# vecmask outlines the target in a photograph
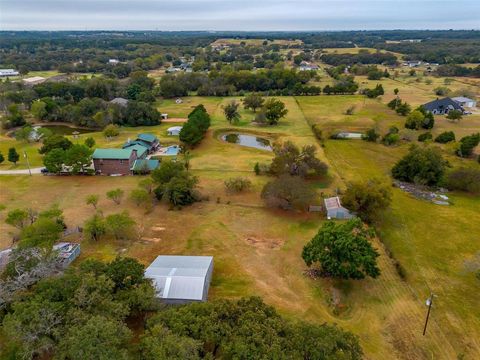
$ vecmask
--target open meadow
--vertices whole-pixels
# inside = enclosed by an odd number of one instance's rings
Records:
[[[0,176],[0,188],[0,248],[8,247],[14,229],[3,222],[10,209],[25,207],[44,209],[56,202],[64,212],[68,226],[81,226],[93,211],[85,202],[86,195],[99,194],[101,199],[98,206],[106,215],[125,209],[135,218],[139,227],[137,237],[129,241],[82,241],[82,260],[90,257],[109,260],[120,254],[136,257],[146,266],[159,254],[214,255],[215,269],[209,298],[235,298],[248,295],[259,295],[290,318],[336,323],[358,335],[368,359],[453,359],[463,354],[466,359],[474,359],[480,352],[480,308],[478,304],[478,282],[472,269],[480,265],[480,199],[460,193],[451,194],[454,206],[443,207],[413,198],[397,189],[393,190],[394,197],[391,209],[384,213],[377,229],[379,236],[374,245],[380,253],[379,263],[382,273],[379,278],[359,281],[336,281],[329,279],[312,279],[304,274],[306,267],[300,256],[303,245],[314,236],[325,219],[318,213],[302,214],[268,210],[258,195],[269,177],[255,175],[252,170],[255,162],[268,163],[272,153],[223,142],[218,138],[221,133],[233,131],[256,134],[271,141],[290,140],[299,145],[317,145],[318,157],[329,164],[329,177],[315,184],[319,192],[329,196],[348,181],[378,177],[390,183],[390,168],[408,149],[408,144],[392,147],[360,141],[326,140],[322,148],[310,129],[314,123],[327,134],[336,131],[364,131],[374,126],[384,134],[392,124],[402,128],[404,119],[385,106],[396,86],[400,89],[400,96],[416,105],[433,98],[431,86],[411,84],[386,79],[381,81],[387,93],[382,100],[371,100],[359,95],[343,96],[281,97],[290,112],[276,127],[259,127],[251,124],[254,114],[241,108],[241,121],[236,125],[227,124],[221,107],[240,98],[186,97],[181,105],[167,99],[157,102],[158,111],[168,113],[170,118],[185,118],[195,105],[203,104],[212,117],[212,125],[204,141],[192,151],[191,170],[199,179],[201,193],[209,199],[178,211],[169,210],[167,205],[158,203],[150,214],[127,198],[118,206],[105,197],[106,191],[119,187],[128,193],[136,187],[141,177],[17,176]],[[166,137],[166,129],[173,124],[167,123],[154,127],[122,128],[120,136],[108,142],[100,132],[82,134],[76,142],[92,135],[99,147],[117,147],[140,132],[151,132],[158,136],[163,144],[174,143],[176,138]],[[453,128],[460,135],[480,131],[480,115],[471,115],[454,124],[438,117],[434,133]],[[19,151],[27,151],[32,166],[42,166],[37,144],[20,143],[4,135],[0,140],[0,150],[5,154],[9,147],[16,146]],[[247,194],[230,195],[225,192],[224,180],[236,176],[248,177],[254,184]],[[426,308],[424,304],[431,291],[437,295],[427,336],[421,334]],[[0,169],[25,168],[23,157],[16,168],[5,162]],[[405,269],[404,279],[396,270],[395,261]],[[354,104],[354,115],[344,115],[345,110]],[[431,89],[419,91],[419,86]],[[449,156],[454,163],[461,161]]]

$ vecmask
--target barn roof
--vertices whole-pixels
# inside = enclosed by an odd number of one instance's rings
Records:
[[[97,148],[94,152],[92,156],[93,159],[113,159],[126,160],[130,159],[131,154],[133,149],[131,147],[127,149],[115,149],[117,148],[103,149]]]
[[[161,256],[156,258],[145,271],[145,277],[152,279],[160,297],[164,299],[179,300],[196,300],[198,301],[206,299],[205,289],[209,288],[205,286],[208,279],[208,274],[213,264],[213,256]]]

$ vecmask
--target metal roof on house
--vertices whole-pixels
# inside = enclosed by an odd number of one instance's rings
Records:
[[[139,145],[144,147],[150,150],[151,144],[145,141],[139,140],[135,140],[133,141],[128,141],[121,147],[124,149],[135,146],[135,145]]]
[[[434,100],[423,105],[424,109],[428,111],[433,112],[433,110],[449,108],[450,107],[456,110],[463,110],[463,108],[456,102],[447,96],[446,98]]]
[[[179,300],[202,300],[206,299],[205,289],[209,288],[205,286],[213,264],[213,257],[209,256],[158,256],[145,271],[145,277],[152,279],[160,297],[164,299]]]
[[[133,164],[131,168],[131,171],[141,171],[145,170],[152,171],[159,167],[159,160],[153,159],[136,159]]]
[[[126,160],[130,159],[131,154],[133,149],[131,147],[127,149],[118,149],[114,148],[108,149],[103,149],[97,148],[94,152],[92,156],[93,159],[115,159]]]
[[[474,102],[474,100],[466,97],[455,97],[451,99],[454,100],[454,101],[463,103],[466,102]]]
[[[156,141],[157,139],[157,138],[154,134],[148,133],[142,133],[137,136],[137,140],[140,140],[145,141],[149,143],[152,143]]]
[[[148,151],[148,147],[147,147],[142,144],[135,144],[133,145],[128,147],[128,149],[136,150],[137,152],[137,157],[141,157]]]

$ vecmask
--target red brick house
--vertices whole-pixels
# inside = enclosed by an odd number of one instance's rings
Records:
[[[141,154],[138,148],[131,147],[127,149],[96,149],[92,157],[94,165],[95,171],[97,174],[106,175],[127,175],[131,173],[131,169],[134,163],[137,158],[144,158],[146,152],[145,148]]]

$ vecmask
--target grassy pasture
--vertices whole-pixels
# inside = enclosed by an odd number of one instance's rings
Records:
[[[268,177],[254,175],[252,169],[255,162],[269,162],[271,153],[222,142],[217,137],[222,131],[233,130],[254,133],[274,141],[291,140],[298,144],[317,144],[309,126],[316,123],[327,132],[334,130],[365,130],[375,125],[384,132],[392,124],[402,127],[404,119],[388,109],[381,101],[352,96],[282,97],[290,112],[276,127],[259,127],[251,124],[254,114],[241,108],[241,121],[236,125],[227,124],[221,107],[236,98],[215,98],[187,97],[181,105],[171,100],[158,101],[158,109],[172,117],[186,117],[195,105],[203,103],[212,116],[212,126],[202,144],[192,151],[191,170],[199,179],[201,192],[210,199],[179,211],[169,211],[166,204],[157,205],[149,215],[128,200],[128,193],[137,186],[140,177],[86,177],[0,176],[0,204],[7,206],[0,213],[0,248],[8,247],[13,229],[3,222],[8,210],[28,206],[41,210],[56,202],[64,211],[69,226],[82,225],[93,209],[83,201],[88,194],[100,194],[99,207],[107,214],[127,209],[139,224],[138,238],[128,241],[82,242],[82,259],[92,257],[108,260],[119,254],[134,256],[146,265],[159,254],[209,254],[215,256],[215,270],[210,296],[216,298],[260,295],[290,318],[334,322],[359,335],[368,359],[451,359],[462,353],[473,360],[480,351],[480,315],[475,296],[478,283],[471,270],[480,247],[473,234],[480,233],[480,200],[461,194],[451,194],[455,204],[450,207],[442,207],[414,199],[395,188],[392,208],[386,212],[377,228],[381,238],[374,243],[381,255],[379,259],[382,275],[377,279],[344,282],[327,279],[313,280],[303,275],[305,267],[300,257],[302,247],[316,232],[324,220],[322,215],[287,213],[265,209],[259,194]],[[408,150],[408,145],[390,147],[358,141],[339,141],[327,140],[324,147],[318,147],[320,157],[330,164],[331,182],[317,184],[327,194],[351,180],[379,177],[389,182],[390,167]],[[79,142],[91,134],[101,147],[116,147],[141,132],[153,132],[165,143],[176,139],[166,136],[165,130],[173,124],[163,124],[155,127],[124,128],[118,138],[109,142],[99,132],[80,135]],[[241,195],[230,195],[225,192],[223,182],[234,175],[248,177],[253,183],[253,190]],[[427,337],[421,336],[425,310],[424,302],[430,290],[438,294]],[[105,198],[105,192],[117,187],[124,189],[127,196],[119,207]],[[404,282],[397,273],[393,261],[387,254],[387,248],[406,270],[407,278]],[[2,138],[0,144],[2,152],[12,144],[19,144],[15,140]],[[27,144],[27,150],[33,152],[30,160],[40,163],[40,158],[33,158],[37,145]],[[392,92],[395,84],[389,80],[381,80],[387,91]],[[351,105],[357,106],[354,115],[349,116],[342,114]],[[466,118],[458,124],[449,124],[464,129]],[[406,84],[399,95],[413,87]]]

